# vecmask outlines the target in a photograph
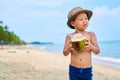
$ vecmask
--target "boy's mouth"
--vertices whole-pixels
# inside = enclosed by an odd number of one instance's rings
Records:
[[[87,24],[83,24],[83,27],[87,27],[88,25]]]

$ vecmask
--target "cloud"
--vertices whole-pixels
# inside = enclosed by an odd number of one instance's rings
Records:
[[[113,40],[111,39],[116,40],[119,38],[117,36],[119,35],[120,37],[120,35],[118,34],[120,29],[119,25],[120,27],[119,21],[120,23],[120,15],[119,17],[120,11],[120,6],[112,8],[111,9],[107,6],[103,6],[101,7],[97,7],[93,10],[94,14],[92,20],[93,24],[92,22],[92,26],[96,26],[91,28],[93,29],[91,30],[93,30],[98,34],[99,38],[100,41],[102,39],[107,40],[111,40],[109,39]],[[104,32],[104,36],[103,34]]]
[[[7,16],[11,17],[9,16],[13,17],[14,16],[19,17],[20,15],[28,17],[34,17],[38,16],[36,17],[42,17],[40,18],[45,17],[61,16],[62,12],[63,13],[63,9],[61,12],[61,7],[58,6],[61,6],[67,2],[72,2],[72,0],[57,0],[59,1],[55,0],[0,0],[0,6],[1,14],[0,12],[1,16],[5,17],[4,16],[8,17]]]
[[[95,14],[101,16],[106,15],[104,14],[108,14],[108,12],[109,12],[107,7],[105,6],[101,6],[103,7],[96,7],[94,11]]]
[[[118,17],[120,13],[120,6],[119,6],[116,8],[110,9],[106,6],[101,6],[103,7],[96,7],[94,10],[95,15],[99,17],[103,17],[107,16],[112,17]]]
[[[111,15],[116,16],[118,17],[120,13],[120,5],[118,8],[114,8],[111,12]]]
[[[0,4],[3,4],[7,6],[12,5],[21,6],[30,6],[28,5],[33,6],[44,6],[51,7],[60,6],[65,3],[67,2],[71,2],[73,0],[0,0]],[[9,4],[10,5],[8,5],[8,4]]]
[[[16,16],[20,14],[27,14],[28,16],[31,15],[32,17],[32,13],[34,15],[39,15],[37,16],[43,17],[44,15],[47,16],[53,16],[60,15],[63,11],[63,9],[61,13],[60,11],[61,9],[59,8],[63,7],[61,6],[67,3],[68,4],[70,3],[79,1],[80,0],[0,0],[0,5],[1,15],[10,16]],[[80,1],[85,1],[86,0],[82,0]]]
[[[1,14],[1,20],[2,18],[5,22],[7,20],[8,22],[15,23],[13,22],[17,23],[28,22],[26,21],[31,22],[33,20],[42,20],[54,18],[59,18],[64,16],[63,11],[60,10],[59,6],[63,4],[67,1],[69,0],[60,0],[58,1],[54,0],[48,1],[50,0],[42,0],[44,1],[38,0],[10,0],[12,1],[8,0],[3,0],[5,1],[0,1],[0,9],[3,9],[0,14]],[[59,8],[57,9],[56,10],[56,5]],[[24,22],[23,20],[24,17]]]
[[[107,6],[97,7],[93,11],[95,13],[93,14],[93,19],[92,20],[95,21],[96,23],[103,24],[104,25],[113,24],[109,26],[112,26],[114,24],[114,25],[119,25],[120,17],[119,15],[120,14],[120,6],[114,8],[111,8],[111,9],[108,7]],[[112,24],[112,23],[114,23]],[[96,21],[95,21],[96,20]]]

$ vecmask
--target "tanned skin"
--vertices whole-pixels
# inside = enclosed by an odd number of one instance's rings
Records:
[[[74,26],[75,30],[75,32],[73,33],[67,34],[64,47],[63,52],[64,55],[66,56],[70,54],[71,54],[71,59],[70,64],[76,67],[81,68],[87,68],[92,66],[92,62],[91,55],[92,52],[96,54],[98,54],[100,51],[97,41],[97,40],[96,36],[94,32],[87,32],[86,30],[88,27],[89,23],[88,18],[86,13],[80,13],[76,18],[75,20],[71,22],[71,25]],[[72,35],[76,34],[74,33],[80,33],[87,38],[87,42],[85,44],[87,45],[81,50],[77,51],[73,49],[71,43],[71,39]]]

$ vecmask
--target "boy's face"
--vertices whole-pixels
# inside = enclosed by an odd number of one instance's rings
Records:
[[[74,26],[75,29],[79,31],[83,31],[88,27],[89,21],[88,23],[88,18],[86,13],[80,13],[76,18],[75,20],[71,22],[71,25]]]

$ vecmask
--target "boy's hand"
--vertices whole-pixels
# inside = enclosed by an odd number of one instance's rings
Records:
[[[73,50],[74,52],[74,48],[72,47],[72,43],[71,41],[69,45],[72,52]]]
[[[90,41],[87,41],[85,44],[87,45],[83,48],[85,49],[90,50],[92,50],[93,46]]]

